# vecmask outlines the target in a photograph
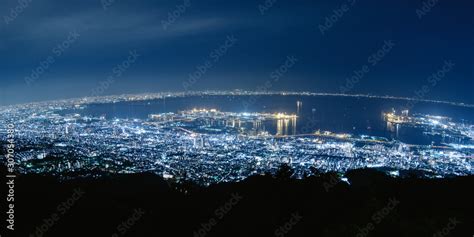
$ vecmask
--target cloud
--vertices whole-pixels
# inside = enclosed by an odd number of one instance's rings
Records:
[[[160,22],[167,19],[169,12],[174,8],[164,7],[160,9],[146,9],[146,7],[132,10],[117,6],[105,11],[98,5],[86,8],[78,8],[73,11],[69,10],[67,15],[55,8],[46,8],[42,7],[38,9],[32,6],[24,11],[22,15],[18,16],[14,23],[7,26],[3,25],[0,29],[0,36],[6,45],[10,44],[15,45],[18,41],[26,43],[26,47],[49,48],[51,44],[61,41],[71,31],[77,31],[82,33],[81,44],[99,46],[129,42],[153,41],[154,43],[169,40],[184,36],[220,30],[232,24],[232,20],[214,16],[196,15],[185,13],[165,30]],[[42,14],[36,14],[38,10],[46,11]]]

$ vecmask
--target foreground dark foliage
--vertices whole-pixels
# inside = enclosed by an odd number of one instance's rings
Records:
[[[351,185],[338,181],[336,174],[317,174],[304,180],[295,180],[284,177],[288,172],[281,172],[279,177],[266,176],[252,177],[240,183],[220,184],[205,188],[186,183],[176,184],[168,182],[152,174],[113,176],[97,179],[78,179],[60,182],[57,178],[29,175],[18,178],[16,186],[16,232],[3,232],[2,236],[174,236],[382,236],[472,236],[474,232],[473,177],[463,177],[439,180],[413,178],[395,179],[373,170],[351,171],[347,176]],[[2,220],[6,219],[2,210]]]

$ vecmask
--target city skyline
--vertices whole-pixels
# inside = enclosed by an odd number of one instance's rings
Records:
[[[474,197],[468,192],[474,183],[474,14],[474,1],[422,0],[381,1],[377,0],[198,0],[1,0],[0,8],[0,150],[3,191],[1,236],[53,237],[58,236],[188,236],[201,237],[224,236],[358,236],[471,236],[473,232]]]
[[[281,164],[286,163],[295,170],[294,178],[304,179],[312,167],[325,172],[337,172],[343,174],[349,171],[364,168],[379,168],[394,177],[411,170],[428,172],[422,175],[431,178],[472,175],[472,160],[474,125],[460,116],[455,118],[433,114],[412,114],[407,110],[401,111],[391,110],[378,111],[376,104],[380,98],[373,98],[369,101],[355,103],[356,107],[349,116],[343,115],[350,107],[335,108],[331,106],[325,109],[318,101],[325,100],[324,104],[334,104],[336,97],[287,93],[279,94],[215,93],[141,95],[61,101],[10,107],[2,110],[1,117],[6,121],[17,121],[14,128],[22,132],[18,134],[18,147],[30,147],[18,153],[18,169],[23,173],[42,173],[65,176],[71,171],[96,176],[98,171],[106,173],[127,174],[151,172],[166,179],[181,179],[183,174],[194,182],[207,186],[214,183],[240,181],[254,175],[277,171]],[[366,114],[357,112],[362,104],[371,108]],[[240,112],[244,107],[263,108],[254,112]],[[358,100],[354,98],[344,98],[347,105]],[[7,132],[6,128],[0,128],[0,138]],[[469,115],[471,108],[462,107]],[[252,103],[252,98],[257,98],[258,102]],[[383,119],[377,115],[383,111]],[[280,103],[293,100],[295,103]],[[453,104],[442,104],[448,108]],[[238,111],[227,112],[233,108]]]
[[[103,95],[92,94],[88,96],[71,98],[66,98],[50,100],[36,101],[24,103],[4,105],[0,105],[0,109],[9,108],[14,108],[18,107],[38,104],[57,103],[61,104],[63,103],[92,104],[96,103],[101,104],[105,103],[133,101],[139,101],[156,100],[186,96],[226,96],[244,97],[249,96],[251,101],[243,101],[243,107],[246,107],[245,103],[249,103],[254,104],[260,96],[283,95],[310,97],[312,96],[331,97],[365,98],[370,99],[380,99],[398,101],[408,101],[402,108],[408,110],[408,111],[419,103],[441,104],[469,108],[474,108],[474,104],[472,104],[456,101],[449,101],[430,99],[419,97],[403,97],[387,95],[359,94],[331,93],[303,91],[273,91],[267,90],[253,91],[236,89],[234,90],[217,90],[195,91],[167,91],[148,93],[131,93]],[[97,87],[96,90],[101,87]]]

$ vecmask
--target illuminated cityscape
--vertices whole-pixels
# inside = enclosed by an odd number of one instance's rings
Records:
[[[469,190],[474,186],[474,32],[474,1],[360,1],[354,0],[332,1],[253,0],[225,1],[193,0],[161,1],[152,0],[134,1],[100,0],[95,1],[1,0],[0,48],[3,58],[0,80],[0,174],[2,181],[0,237],[151,236],[192,237],[283,237],[302,236],[331,237],[474,236],[474,197]]]
[[[425,172],[427,177],[465,176],[473,174],[474,128],[472,124],[456,122],[447,117],[416,114],[411,116],[407,110],[397,114],[395,110],[383,114],[388,129],[394,132],[401,127],[419,127],[425,135],[443,136],[445,142],[441,144],[410,144],[384,137],[308,129],[302,132],[296,130],[300,119],[297,114],[302,108],[302,101],[295,101],[296,113],[274,112],[227,112],[212,108],[196,108],[180,111],[149,114],[147,118],[112,118],[85,115],[80,112],[93,103],[116,103],[121,100],[149,100],[158,98],[185,97],[190,95],[179,94],[125,96],[59,101],[4,107],[1,115],[3,120],[14,119],[18,135],[18,160],[19,170],[24,173],[48,173],[67,177],[68,173],[74,172],[89,176],[98,172],[115,173],[130,173],[153,172],[165,178],[187,178],[204,185],[215,183],[239,181],[253,175],[276,172],[281,164],[289,164],[295,171],[295,178],[304,178],[312,167],[324,172],[333,171],[342,173],[359,168],[380,168],[392,175],[398,175],[400,171],[416,170]],[[5,129],[0,131],[3,141],[6,134]],[[219,91],[220,96],[227,94]]]

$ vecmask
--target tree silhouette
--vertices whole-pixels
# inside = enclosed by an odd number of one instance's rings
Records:
[[[294,173],[294,171],[288,164],[284,163],[282,164],[281,164],[278,171],[276,172],[275,177],[276,178],[280,180],[288,180],[291,178]]]

